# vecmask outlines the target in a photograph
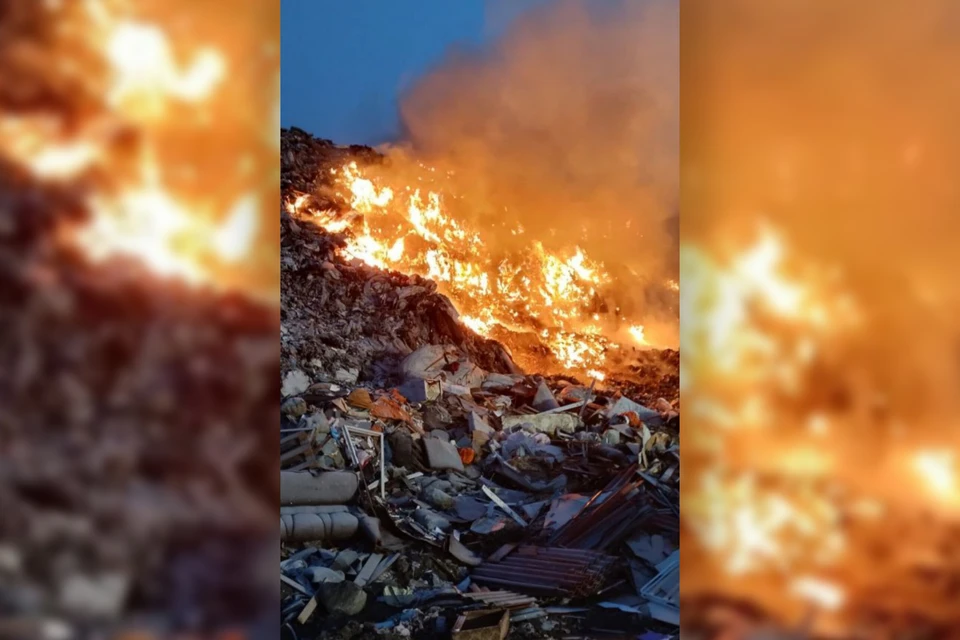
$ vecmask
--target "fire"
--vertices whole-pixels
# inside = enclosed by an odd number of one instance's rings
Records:
[[[184,107],[199,119],[211,119],[214,101],[224,89],[231,66],[226,50],[200,42],[173,41],[163,23],[134,16],[133,4],[122,0],[86,0],[81,3],[47,3],[64,41],[61,48],[78,51],[73,61],[61,53],[60,68],[74,70],[104,101],[84,119],[67,125],[55,115],[0,116],[0,152],[29,170],[38,179],[64,182],[83,179],[88,219],[81,224],[65,223],[55,235],[92,262],[104,262],[119,257],[136,260],[159,276],[176,278],[195,285],[229,286],[223,276],[227,269],[240,267],[252,255],[257,235],[261,232],[261,199],[254,190],[234,190],[231,197],[205,189],[203,196],[187,194],[177,186],[194,167],[168,160],[169,135],[178,131]],[[117,151],[117,132],[131,133],[135,151]],[[251,295],[265,297],[249,289]]]
[[[602,317],[590,308],[600,302],[602,289],[614,281],[602,263],[591,258],[578,246],[565,252],[548,250],[542,242],[532,241],[526,254],[494,257],[493,242],[483,232],[452,216],[441,193],[418,186],[397,185],[380,186],[352,162],[332,173],[353,211],[343,217],[329,212],[313,212],[307,218],[333,234],[347,231],[344,255],[381,269],[394,269],[431,278],[462,312],[461,323],[480,335],[489,336],[500,329],[536,334],[548,347],[564,369],[602,371],[608,353],[620,347],[604,336],[598,322]],[[645,345],[642,325],[632,327],[629,333],[638,344]],[[300,212],[305,200],[301,198],[286,205],[291,212]],[[511,230],[517,236],[525,231],[519,227]]]
[[[127,114],[136,114],[142,117],[160,117],[171,100],[195,103],[206,99],[222,80],[226,71],[226,64],[221,53],[211,48],[203,48],[196,53],[191,63],[184,70],[177,67],[167,36],[159,26],[123,20],[109,26],[105,41],[104,53],[114,74],[107,101],[115,108]]]
[[[699,427],[688,440],[687,451],[703,454],[704,462],[692,475],[691,490],[682,498],[684,520],[690,524],[700,546],[716,559],[727,580],[743,581],[765,576],[829,567],[841,560],[849,544],[841,526],[846,506],[822,485],[831,472],[831,462],[815,447],[794,446],[791,455],[773,461],[764,451],[777,439],[761,439],[755,429],[766,433],[794,422],[807,426],[826,424],[827,418],[812,407],[808,416],[793,416],[779,404],[784,393],[795,393],[814,351],[847,325],[839,320],[848,316],[840,305],[832,304],[815,276],[788,271],[786,243],[772,228],[762,228],[753,244],[743,246],[724,259],[695,245],[681,245],[681,270],[685,285],[681,295],[682,386],[686,408],[697,416]],[[845,600],[844,587],[816,579],[797,580],[783,588],[782,597],[803,600],[831,610],[841,608]],[[733,454],[742,448],[753,454],[744,459]],[[804,349],[798,349],[795,336],[800,334],[806,342]],[[772,593],[767,587],[758,589],[764,596]]]
[[[820,400],[826,360],[817,361],[819,355],[838,351],[862,331],[868,318],[828,269],[802,268],[794,260],[788,240],[774,228],[761,228],[754,241],[724,255],[693,244],[681,245],[681,270],[684,280],[681,302],[682,385],[687,413],[696,416],[697,424],[685,441],[689,479],[681,504],[683,521],[688,524],[699,549],[717,563],[718,573],[711,577],[711,587],[745,592],[760,605],[782,612],[792,611],[798,600],[841,617],[861,597],[863,562],[871,562],[869,541],[888,538],[889,514],[933,507],[941,514],[960,505],[960,480],[954,448],[932,447],[922,450],[898,440],[891,454],[856,434],[882,431],[883,426]],[[890,468],[897,470],[895,488],[887,477]],[[855,391],[865,396],[872,389],[864,385]],[[905,507],[899,496],[908,493]]]
[[[960,476],[958,476],[957,464],[955,452],[944,449],[920,451],[913,455],[912,464],[914,471],[920,478],[928,490],[938,499],[946,501],[960,501]]]
[[[378,191],[372,181],[361,177],[356,163],[351,163],[342,169],[342,175],[352,194],[351,204],[357,211],[364,212],[373,211],[375,207],[385,207],[393,198],[393,192],[388,187]]]
[[[0,144],[7,154],[29,169],[33,174],[43,179],[56,180],[66,180],[76,176],[99,160],[102,156],[101,146],[89,140],[80,140],[60,141],[59,124],[52,118],[32,118],[8,116],[0,120]]]
[[[793,580],[791,584],[792,593],[828,611],[834,611],[840,609],[846,601],[846,593],[842,587],[833,582],[810,576],[803,576]]]
[[[97,214],[86,224],[73,232],[72,240],[93,262],[101,262],[116,256],[125,256],[137,259],[159,275],[176,277],[193,284],[206,282],[206,275],[201,266],[206,260],[217,259],[224,263],[234,263],[242,260],[249,251],[260,223],[259,204],[254,196],[246,195],[238,199],[220,224],[212,222],[213,216],[198,216],[195,209],[176,199],[164,185],[154,162],[144,161],[145,175],[142,184],[127,185],[119,194],[110,196],[94,195],[89,202]]]
[[[681,269],[689,279],[681,295],[681,343],[685,349],[681,359],[689,363],[680,387],[703,383],[735,381],[739,388],[736,398],[723,399],[725,421],[745,426],[769,424],[771,415],[770,400],[777,391],[795,393],[801,377],[826,342],[855,328],[860,321],[855,305],[849,296],[832,291],[832,284],[819,274],[788,274],[784,267],[786,253],[782,238],[772,229],[764,227],[755,242],[732,256],[726,264],[695,246],[681,246]],[[718,406],[716,399],[703,399],[710,408]]]
[[[472,316],[460,316],[460,322],[476,333],[482,335],[487,335],[493,329],[493,322],[490,320],[486,320]]]
[[[715,469],[704,474],[700,479],[701,483],[687,508],[692,525],[696,527],[702,543],[720,558],[726,571],[732,575],[746,575],[773,567],[779,570],[796,570],[812,562],[825,564],[837,558],[847,542],[834,528],[842,513],[817,487],[809,486],[803,488],[778,486],[776,482],[762,480],[752,473],[733,473]]]
[[[630,327],[628,331],[637,343],[643,345],[647,344],[646,340],[644,336],[644,327],[641,325],[635,325]]]

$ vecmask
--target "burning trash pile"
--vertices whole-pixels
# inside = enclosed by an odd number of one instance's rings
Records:
[[[281,528],[282,630],[285,638],[348,637],[592,637],[598,633],[646,631],[646,639],[677,635],[679,584],[679,407],[676,351],[651,351],[626,377],[591,375],[583,368],[552,376],[523,372],[504,345],[474,333],[431,279],[390,271],[351,255],[349,229],[339,234],[317,220],[328,212],[356,215],[331,187],[330,167],[381,162],[375,151],[361,147],[339,147],[294,129],[282,132],[282,281]]]
[[[549,249],[528,229],[517,223],[498,225],[470,221],[472,212],[461,196],[445,191],[456,187],[439,178],[435,170],[409,159],[403,152],[393,151],[382,157],[371,149],[326,147],[297,129],[284,133],[285,160],[289,165],[295,148],[310,149],[320,156],[312,160],[301,187],[286,191],[285,214],[295,219],[294,230],[303,224],[322,228],[338,241],[338,255],[360,268],[369,267],[427,278],[426,282],[415,280],[412,285],[438,290],[457,307],[457,324],[507,346],[516,362],[525,368],[550,373],[586,372],[597,379],[614,369],[623,375],[660,359],[643,325],[636,321],[645,312],[652,318],[677,304],[678,284],[673,280],[642,286],[631,282],[630,269],[620,264],[616,270],[588,257],[579,246]],[[645,307],[629,301],[641,289],[651,297]],[[553,228],[543,228],[545,236],[556,232]],[[418,290],[407,289],[403,298]]]

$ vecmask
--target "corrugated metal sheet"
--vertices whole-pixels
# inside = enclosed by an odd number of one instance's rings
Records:
[[[679,600],[680,578],[679,569],[680,553],[678,549],[657,566],[659,574],[649,581],[640,591],[640,595],[648,600],[650,612],[656,619],[672,624],[679,625]]]
[[[473,571],[471,576],[474,581],[483,584],[512,589],[524,594],[582,596],[597,592],[602,588],[619,561],[616,557],[584,550],[528,546],[522,546],[498,561],[487,561]]]

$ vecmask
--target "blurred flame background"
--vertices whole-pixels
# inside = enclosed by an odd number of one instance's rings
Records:
[[[955,113],[960,87],[955,71],[960,51],[956,3],[806,3],[746,0],[716,3],[684,3],[682,28],[681,387],[685,409],[682,590],[687,605],[712,594],[759,605],[782,624],[836,637],[884,637],[952,633],[958,628],[958,505],[960,501],[958,413],[957,232],[955,171],[960,151]],[[704,623],[701,607],[683,607],[688,630]]]
[[[270,637],[276,634],[277,605],[275,510],[278,492],[274,431],[267,428],[277,416],[279,237],[276,221],[279,177],[279,2],[164,0],[15,0],[0,3],[0,349],[4,363],[0,386],[0,635],[5,638],[182,637],[184,632],[220,637]]]
[[[3,21],[5,54],[17,64],[5,83],[11,106],[0,118],[0,151],[41,179],[71,184],[82,190],[88,214],[78,223],[62,226],[57,235],[91,261],[100,262],[129,257],[156,274],[222,290],[232,290],[276,304],[279,276],[275,245],[280,240],[275,226],[267,222],[278,180],[279,56],[277,44],[263,41],[272,7],[246,2],[229,18],[222,4],[111,0],[46,0],[25,11],[23,3],[9,3]]]

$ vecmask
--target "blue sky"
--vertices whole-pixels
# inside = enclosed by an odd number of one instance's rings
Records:
[[[479,46],[486,42],[519,12],[541,0],[283,0],[281,8],[281,123],[283,127],[297,126],[319,136],[345,144],[376,144],[391,139],[398,132],[397,99],[401,91],[441,59],[450,46]]]

